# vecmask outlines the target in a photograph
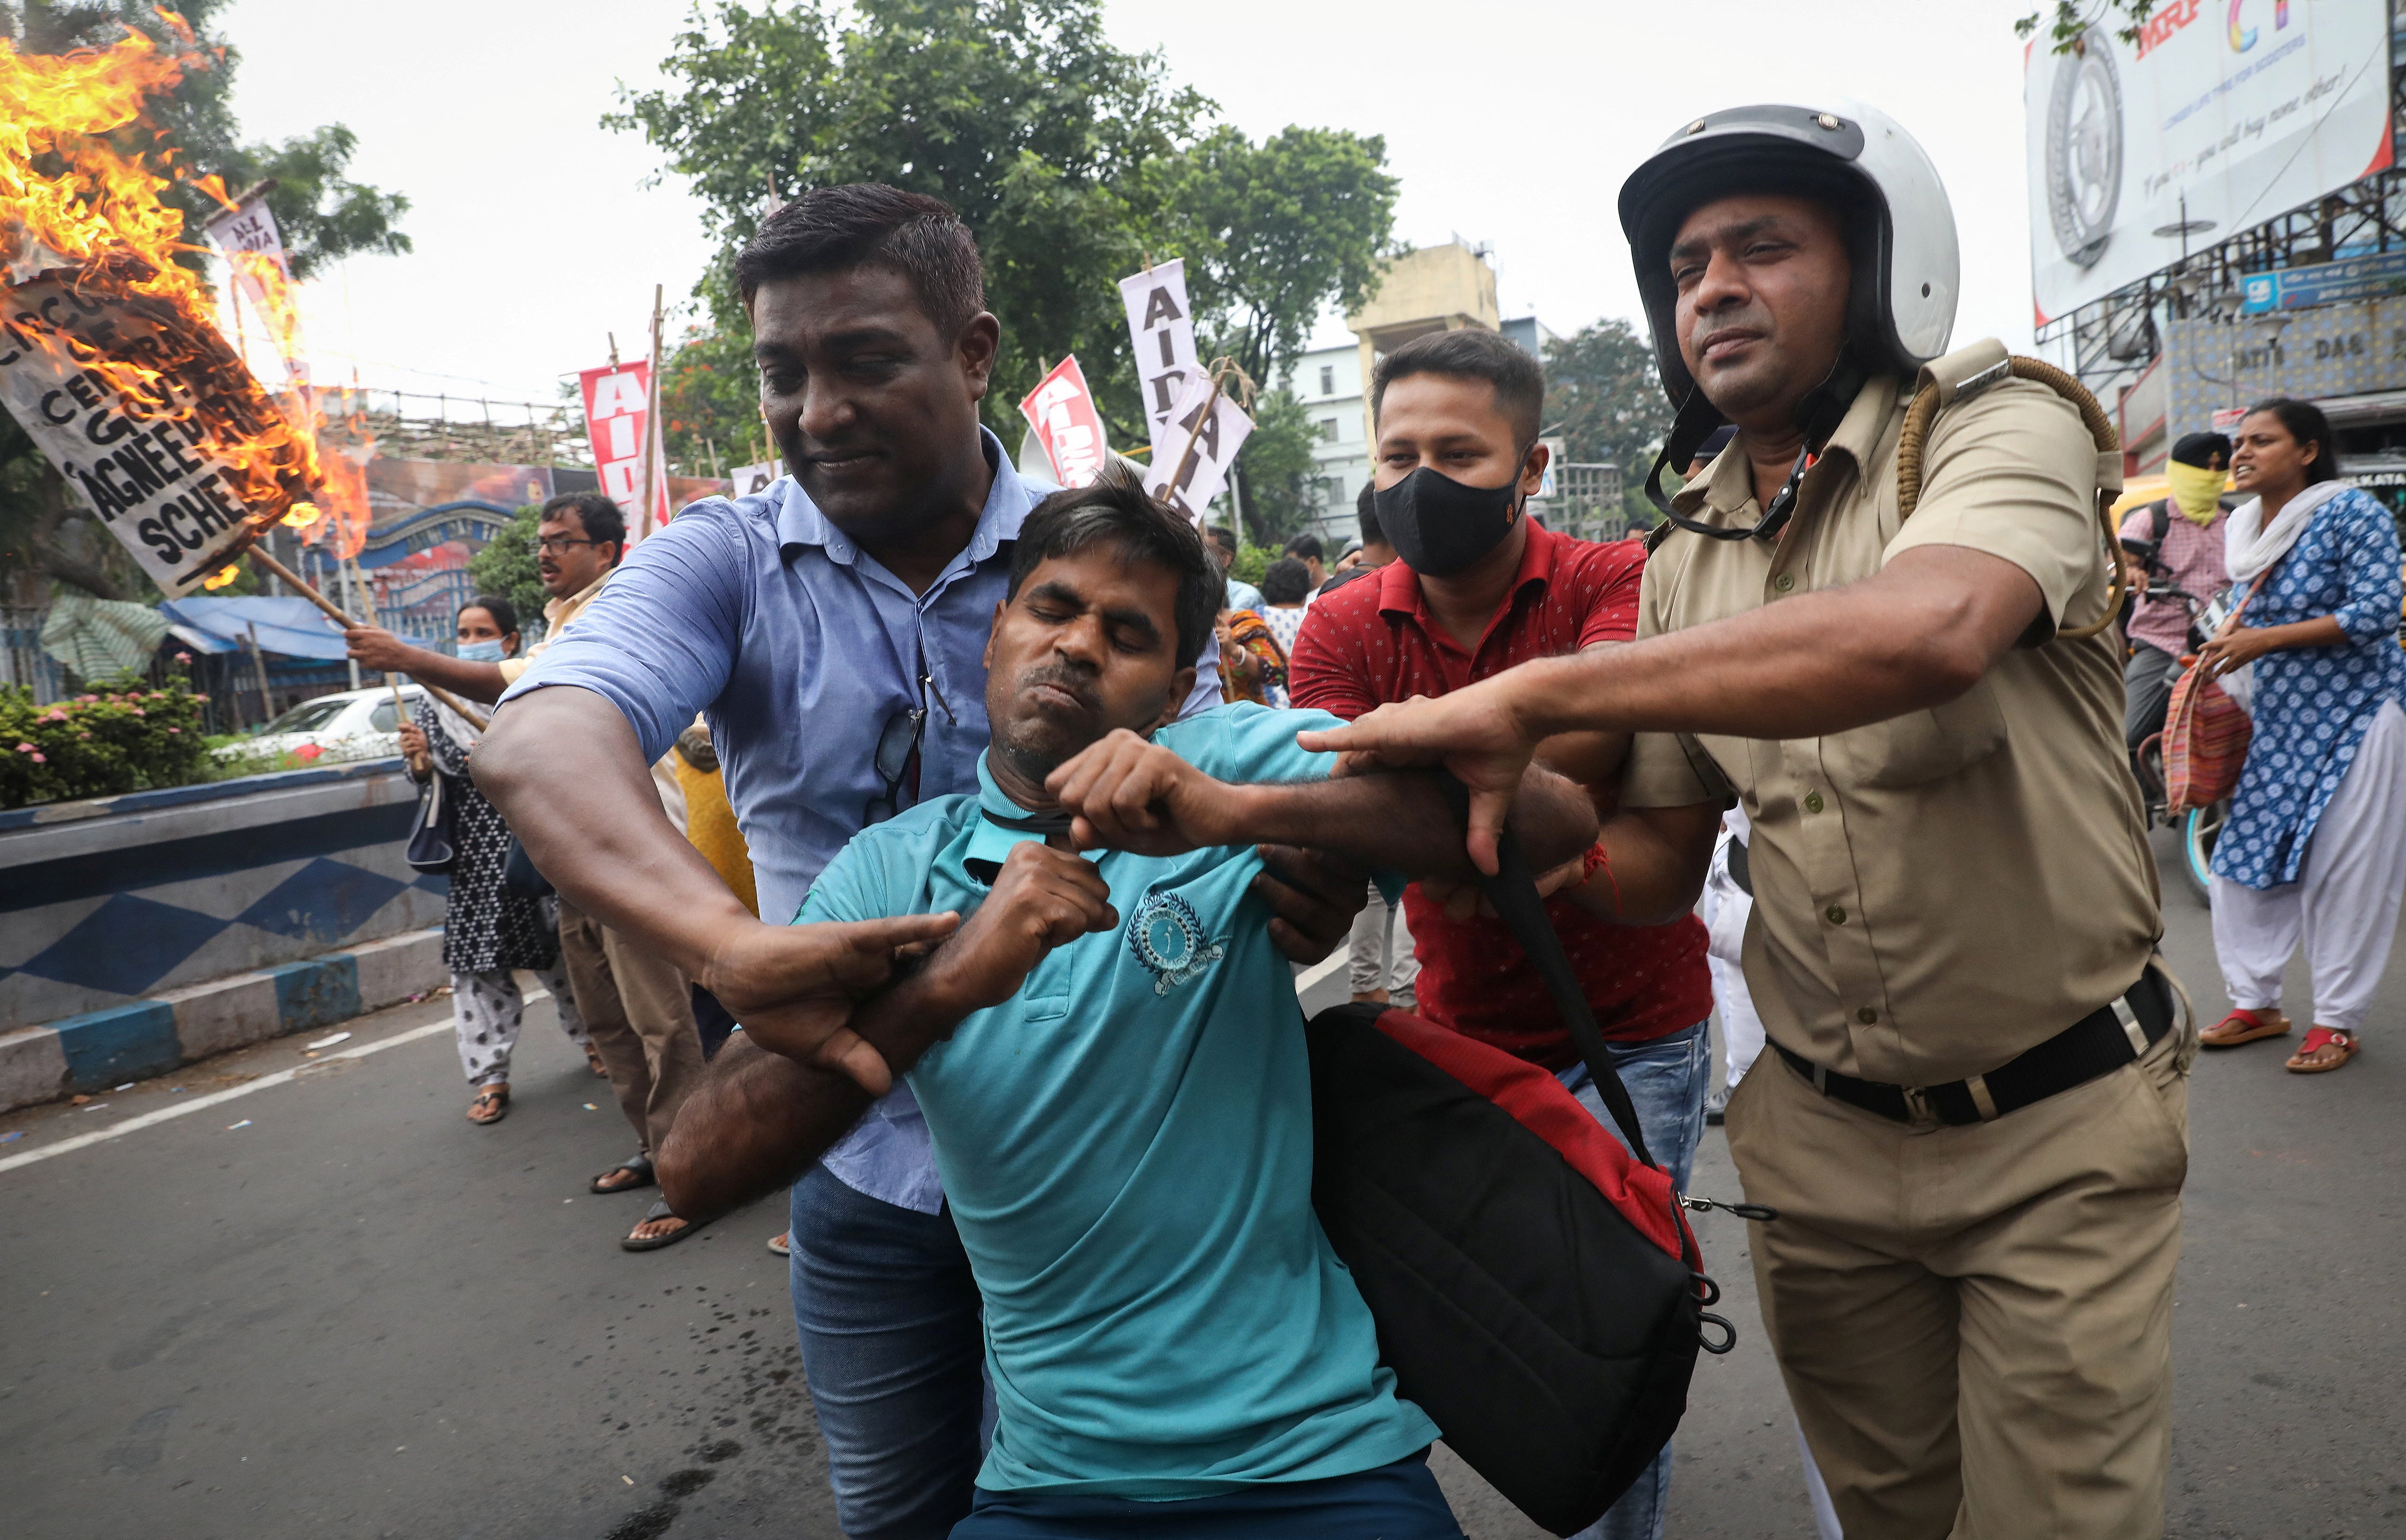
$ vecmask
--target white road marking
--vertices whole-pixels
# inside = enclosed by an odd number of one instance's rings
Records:
[[[223,1091],[194,1097],[127,1120],[116,1125],[64,1139],[56,1143],[0,1159],[1,1173],[108,1140],[294,1081],[304,1071],[341,1060],[361,1058],[452,1029],[452,1021],[447,1014],[440,1020],[375,1041],[324,1055],[299,1066],[275,1072]],[[528,991],[526,1003],[549,997],[545,990]]]

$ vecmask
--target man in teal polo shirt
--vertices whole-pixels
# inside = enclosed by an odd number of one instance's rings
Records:
[[[1170,726],[1219,602],[1219,575],[1194,531],[1117,480],[1050,497],[1024,526],[986,655],[992,745],[979,765],[980,793],[927,802],[855,837],[814,885],[798,923],[845,923],[950,911],[969,915],[958,930],[852,1010],[848,1028],[908,1078],[927,1117],[949,1202],[981,1291],[998,1421],[962,1537],[1117,1533],[1133,1518],[1178,1521],[1180,1534],[1459,1535],[1422,1458],[1437,1431],[1380,1364],[1369,1313],[1311,1212],[1310,1086],[1293,972],[1269,936],[1255,841],[1312,845],[1408,876],[1468,875],[1458,823],[1425,772],[1328,778],[1335,760],[1297,749],[1294,734],[1326,716],[1232,706]],[[755,1036],[725,1051],[665,1147],[660,1177],[679,1212],[708,1215],[777,1185],[860,1114],[870,1093],[813,1063],[805,1047]],[[1521,835],[1540,863],[1564,859],[1594,838],[1592,807],[1571,784],[1539,774],[1523,794]]]

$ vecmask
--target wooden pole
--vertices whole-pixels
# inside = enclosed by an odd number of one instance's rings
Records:
[[[641,532],[645,536],[654,531],[658,515],[655,478],[658,471],[658,453],[662,439],[659,419],[662,286],[656,284],[655,302],[651,318],[649,370],[647,375],[647,411],[644,451]]]
[[[264,666],[263,652],[257,640],[255,623],[247,623],[248,643],[254,663],[261,699],[263,725],[275,719],[267,672]]]
[[[288,584],[339,625],[350,629],[360,624],[258,544],[249,547],[248,555],[262,567]],[[478,712],[459,698],[427,681],[419,680],[420,687],[482,731],[489,723],[489,715]]]

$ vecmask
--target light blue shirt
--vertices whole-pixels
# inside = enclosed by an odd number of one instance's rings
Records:
[[[1259,589],[1254,586],[1230,576],[1226,580],[1226,608],[1233,610],[1252,610],[1258,614],[1263,610],[1265,602]]]
[[[1380,1363],[1372,1318],[1311,1208],[1312,1106],[1302,1016],[1287,962],[1267,936],[1267,910],[1247,886],[1262,864],[1251,844],[1160,858],[1110,851],[1093,857],[1124,923],[1051,952],[1010,1002],[973,1013],[910,1070],[980,1294],[998,1420],[979,1486],[1165,1499],[1366,1471],[1424,1448],[1437,1431]],[[858,836],[827,869],[803,907],[804,922],[977,909],[987,890],[980,877],[1026,836],[985,822],[979,810],[1020,815],[980,766],[980,793],[929,802]],[[1212,776],[1236,783],[1323,779],[1334,758],[1296,749],[1294,734],[1337,719],[1238,703],[1161,729],[1155,739]]]
[[[980,430],[994,483],[968,544],[920,595],[832,525],[790,476],[743,499],[707,498],[687,506],[664,529],[640,543],[600,593],[502,699],[562,684],[597,691],[627,715],[647,762],[658,758],[699,712],[706,715],[731,806],[751,854],[762,915],[776,924],[792,918],[822,869],[863,825],[870,802],[885,789],[874,767],[876,743],[889,720],[924,703],[929,710],[916,788],[920,799],[975,790],[977,763],[988,742],[983,656],[994,611],[1007,590],[1012,546],[1029,510],[1055,487],[1020,475],[992,433]],[[923,1124],[906,1089],[879,1103],[826,1159],[830,1171],[860,1192],[923,1212],[936,1213],[943,1201]],[[1210,679],[1199,679],[1188,711],[1217,702],[1216,643],[1206,638]],[[922,667],[933,682],[923,702]]]

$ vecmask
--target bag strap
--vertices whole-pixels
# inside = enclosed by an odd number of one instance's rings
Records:
[[[1498,839],[1498,874],[1480,878],[1487,897],[1536,969],[1629,1151],[1643,1165],[1661,1170],[1647,1147],[1632,1098],[1613,1065],[1607,1047],[1538,893],[1525,852],[1508,824]],[[1451,773],[1440,773],[1440,784],[1457,818],[1467,827],[1468,789]]]

